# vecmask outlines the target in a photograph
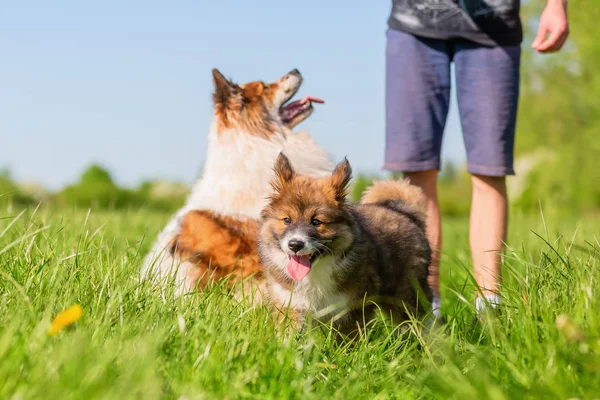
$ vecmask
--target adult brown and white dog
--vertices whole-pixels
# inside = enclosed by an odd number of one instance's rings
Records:
[[[251,276],[261,281],[263,272],[257,253],[258,219],[272,192],[270,183],[273,173],[273,165],[280,152],[287,154],[296,169],[302,174],[314,177],[329,176],[334,165],[328,153],[305,132],[295,134],[291,130],[313,112],[312,102],[323,102],[315,97],[306,97],[301,100],[289,102],[301,86],[303,78],[296,68],[273,83],[258,81],[238,85],[225,78],[218,70],[214,69],[214,114],[208,138],[207,156],[201,178],[195,183],[184,207],[177,212],[158,237],[142,266],[142,278],[151,277],[163,282],[175,281],[177,285],[176,293],[181,294],[214,280],[229,276],[233,277],[232,282]]]

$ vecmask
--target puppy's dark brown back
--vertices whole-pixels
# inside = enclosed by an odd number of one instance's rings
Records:
[[[376,270],[381,280],[380,295],[396,297],[416,306],[416,291],[422,290],[428,299],[431,300],[431,295],[427,283],[427,273],[431,258],[431,251],[425,233],[425,225],[418,212],[414,211],[411,207],[400,202],[389,201],[382,204],[362,204],[355,207],[355,217],[364,234],[372,244],[377,257],[371,261],[377,260]]]

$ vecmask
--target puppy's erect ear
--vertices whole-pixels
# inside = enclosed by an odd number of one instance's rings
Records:
[[[215,93],[214,91],[213,99],[215,103],[226,103],[233,95],[237,93],[237,86],[225,78],[218,69],[212,69],[214,87]]]
[[[271,183],[271,185],[276,193],[280,193],[286,184],[287,184],[295,177],[295,173],[288,158],[281,152],[280,152],[275,164],[274,168],[275,176]]]
[[[332,174],[331,179],[331,184],[333,188],[336,200],[340,202],[344,201],[348,193],[349,185],[350,181],[352,177],[352,169],[347,159],[345,157],[344,161],[340,162],[335,168]]]

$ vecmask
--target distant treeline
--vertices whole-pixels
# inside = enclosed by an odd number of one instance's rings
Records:
[[[164,181],[148,181],[144,182],[134,189],[121,187],[116,184],[106,168],[93,164],[83,172],[78,182],[53,193],[36,184],[22,184],[14,181],[8,172],[0,173],[0,208],[8,204],[19,207],[33,206],[40,204],[45,206],[79,208],[106,209],[116,210],[142,208],[153,209],[159,211],[174,211],[183,204],[189,192],[189,187],[183,184]],[[459,174],[453,164],[448,164],[440,178],[442,211],[447,215],[465,215],[469,212],[470,192],[467,174]],[[359,201],[362,194],[374,179],[383,179],[388,177],[358,174],[354,180],[351,193],[352,200]]]
[[[88,167],[82,174],[78,182],[53,193],[39,185],[18,183],[13,180],[8,172],[0,172],[0,209],[8,205],[18,207],[34,206],[38,205],[56,207],[103,209],[118,210],[144,208],[159,211],[171,212],[182,206],[189,192],[189,186],[179,183],[164,181],[145,181],[136,188],[126,188],[118,186],[105,168],[95,164]],[[517,162],[517,169],[523,172],[516,177],[509,178],[508,185],[512,207],[527,212],[538,212],[540,206],[547,210],[575,213],[589,211],[597,212],[600,208],[599,185],[585,185],[580,178],[574,177],[567,183],[570,187],[559,188],[564,176],[560,174],[544,174],[549,156],[545,152],[521,157]],[[464,167],[459,168],[451,162],[446,162],[440,175],[438,190],[441,212],[447,216],[464,216],[469,214],[471,199],[471,188],[470,177]],[[353,201],[359,201],[365,189],[376,179],[389,179],[389,176],[357,174],[353,182],[350,196]],[[554,187],[554,192],[540,193],[541,183]],[[579,172],[583,177],[597,172],[589,170]],[[579,201],[574,201],[572,195],[577,189]],[[391,178],[401,178],[399,174]]]
[[[168,211],[173,210],[181,206],[184,202],[189,190],[187,186],[182,184],[163,181],[148,181],[144,182],[134,189],[120,187],[115,183],[110,174],[105,168],[94,164],[85,170],[77,183],[70,185],[55,193],[51,193],[39,185],[33,184],[20,184],[12,180],[9,173],[0,174],[0,205],[9,204],[22,207],[40,204],[61,207],[71,207],[101,209],[110,209],[145,208]]]

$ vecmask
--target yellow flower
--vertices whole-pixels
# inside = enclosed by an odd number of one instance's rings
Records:
[[[61,330],[66,327],[73,324],[81,318],[83,311],[80,305],[76,304],[58,314],[53,321],[48,333],[52,336],[56,334]]]

